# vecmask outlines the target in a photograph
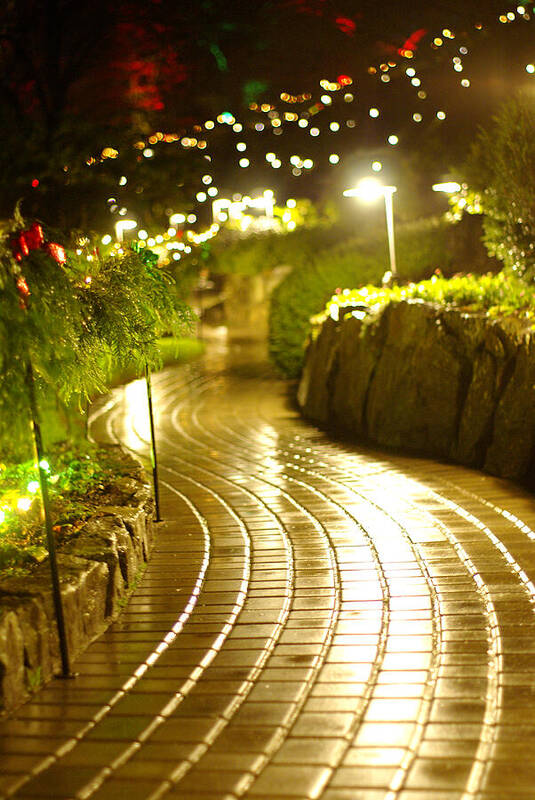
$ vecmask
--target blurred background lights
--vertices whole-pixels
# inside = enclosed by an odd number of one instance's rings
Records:
[[[535,64],[531,63],[528,63],[525,68],[527,73],[531,74],[535,73]]]
[[[296,206],[297,204],[295,199],[291,198],[287,200],[286,205],[289,208],[296,208]]]
[[[340,126],[338,122],[331,122],[329,127],[331,131],[336,132],[340,129]]]
[[[176,225],[184,223],[186,220],[186,216],[182,213],[176,213],[172,215],[171,214],[170,220],[171,224]]]
[[[312,169],[314,165],[314,163],[312,159],[308,158],[303,161],[303,165],[305,169]]]
[[[329,156],[329,162],[334,165],[339,163],[340,159],[340,157],[338,154],[334,154],[334,153]]]
[[[444,111],[440,110],[436,112],[436,115],[439,120],[443,120],[446,118],[446,114]]]
[[[309,125],[309,121],[307,119],[303,118],[300,118],[298,122],[299,127],[304,128],[305,128]]]
[[[273,162],[276,158],[276,157],[275,153],[271,152],[267,152],[265,156],[266,161],[271,162]]]
[[[382,170],[382,163],[379,161],[373,161],[371,165],[371,167],[374,172],[378,172]]]
[[[198,202],[205,202],[207,198],[207,196],[205,192],[199,192],[196,194],[196,198]]]
[[[143,241],[148,239],[148,234],[146,230],[142,229],[138,231],[138,238]]]
[[[194,213],[190,213],[187,217],[187,222],[191,224],[196,222],[197,220],[197,218],[195,214]]]
[[[241,168],[245,168],[249,167],[250,163],[249,159],[247,158],[241,158],[239,161],[239,165]]]
[[[154,155],[154,150],[150,148],[145,148],[143,151],[143,156],[146,158],[152,158]]]
[[[207,192],[210,197],[214,197],[217,196],[218,192],[218,189],[215,187],[210,187]]]
[[[347,103],[349,103],[353,101],[354,99],[354,95],[351,93],[346,93],[344,96],[344,101]]]
[[[207,174],[202,177],[202,183],[206,185],[208,185],[212,183],[213,179],[213,177]]]
[[[375,108],[377,107],[373,107],[371,108],[370,108],[368,113],[371,118],[378,118],[380,114],[379,109]]]
[[[388,143],[393,146],[398,144],[399,143],[399,139],[397,135],[393,134],[392,134],[388,136]]]
[[[121,176],[118,182],[120,186],[123,186],[127,184],[127,177],[125,176]]]
[[[25,512],[29,510],[32,504],[32,499],[28,497],[22,497],[18,500],[17,504],[17,508],[21,511]]]
[[[107,245],[111,243],[112,239],[111,235],[107,234],[103,236],[101,240],[102,244]]]
[[[330,105],[332,102],[332,98],[328,95],[322,95],[320,99],[321,99],[321,102],[325,105]]]
[[[238,142],[236,145],[236,149],[241,152],[244,152],[247,148],[247,146],[245,142]]]
[[[320,135],[320,131],[319,128],[315,127],[312,127],[309,132],[311,136],[316,137]]]

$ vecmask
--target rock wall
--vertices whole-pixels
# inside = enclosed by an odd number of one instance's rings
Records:
[[[138,468],[136,477],[123,477],[117,483],[123,497],[128,498],[128,506],[103,506],[88,520],[75,538],[59,551],[58,564],[69,654],[72,661],[92,639],[103,631],[116,615],[150,553],[153,539],[152,522],[153,505],[150,489]],[[11,710],[26,699],[31,691],[60,671],[59,643],[54,612],[49,565],[47,561],[36,567],[30,579],[8,578],[0,581],[0,710]]]
[[[304,415],[319,424],[336,427],[365,440],[382,445],[451,460],[482,469],[499,476],[535,483],[535,333],[516,319],[489,320],[486,316],[412,300],[389,305],[376,317],[362,320],[346,315],[340,323],[328,319],[309,346],[298,392],[298,401]]]

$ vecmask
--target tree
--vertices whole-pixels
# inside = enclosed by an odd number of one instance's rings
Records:
[[[506,268],[531,280],[535,279],[535,136],[535,111],[532,94],[523,93],[501,106],[490,127],[481,130],[472,148],[467,166],[467,174],[470,188],[480,194],[483,214],[484,241],[491,255],[503,262]]]

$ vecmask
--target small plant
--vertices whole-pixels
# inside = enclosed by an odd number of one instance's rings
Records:
[[[476,312],[483,312],[492,317],[514,315],[529,322],[535,318],[535,300],[528,284],[522,279],[504,272],[496,274],[489,273],[484,275],[458,275],[446,279],[438,271],[431,279],[392,288],[379,287],[371,284],[355,289],[338,290],[328,301],[324,310],[313,318],[313,323],[320,323],[329,316],[338,319],[341,308],[363,304],[374,310],[379,310],[388,303],[406,300],[417,300],[453,306]]]
[[[119,475],[129,474],[128,470],[117,456],[115,449],[100,449],[85,442],[74,448],[68,445],[58,446],[50,453],[49,462],[43,465],[49,475],[49,489],[55,536],[59,545],[76,534],[83,523],[94,511],[95,507],[117,498],[112,487]],[[0,465],[0,572],[5,575],[24,574],[32,564],[42,561],[46,556],[37,466],[33,461],[10,465]]]

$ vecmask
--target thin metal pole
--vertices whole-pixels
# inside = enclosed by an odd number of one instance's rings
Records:
[[[151,441],[151,461],[153,476],[154,495],[156,512],[156,522],[161,522],[160,510],[159,491],[158,470],[156,449],[154,423],[150,373],[150,369],[147,362],[145,362],[145,373],[149,414]]]
[[[388,237],[390,264],[390,269],[393,280],[397,279],[397,273],[395,247],[394,236],[393,205],[393,191],[385,191],[384,194],[385,202],[386,218]]]
[[[68,648],[57,561],[55,541],[52,524],[48,491],[48,482],[47,473],[42,463],[44,458],[42,439],[35,389],[35,383],[32,365],[28,359],[27,370],[27,383],[34,441],[38,464],[38,468],[45,522],[47,545],[51,573],[53,597],[59,641],[62,669],[62,677],[67,678],[72,676],[70,666]]]

